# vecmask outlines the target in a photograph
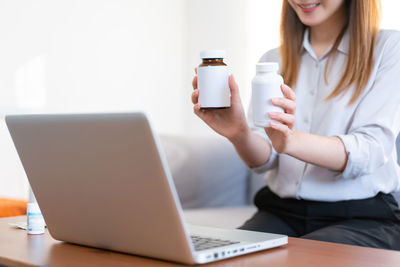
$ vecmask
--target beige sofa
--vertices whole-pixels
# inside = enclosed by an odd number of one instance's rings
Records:
[[[218,136],[204,137],[161,136],[161,140],[184,212],[185,218],[188,223],[227,228],[236,228],[245,222],[257,210],[252,203],[254,195],[258,189],[265,185],[262,175],[253,174],[241,160],[238,156],[233,146],[224,138]]]

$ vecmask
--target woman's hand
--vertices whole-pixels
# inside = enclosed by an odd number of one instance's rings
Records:
[[[294,91],[287,85],[283,84],[281,87],[284,97],[280,98],[276,98],[272,99],[272,103],[276,106],[283,108],[284,112],[270,112],[269,117],[274,121],[270,123],[270,127],[264,129],[265,130],[270,139],[275,150],[279,153],[285,153],[289,145],[293,138],[295,121],[296,101],[295,103],[296,97]]]
[[[227,138],[232,142],[240,139],[251,131],[247,124],[245,115],[241,101],[239,93],[239,89],[234,79],[233,75],[230,75],[229,80],[229,85],[231,93],[231,107],[226,109],[214,109],[216,110],[208,109],[201,109],[201,103],[198,103],[199,94],[199,90],[197,88],[197,76],[194,77],[192,84],[194,90],[192,94],[192,101],[194,105],[193,109],[195,114],[200,118],[210,127],[219,134]]]

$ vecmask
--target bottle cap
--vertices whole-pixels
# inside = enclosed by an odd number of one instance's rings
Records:
[[[279,67],[277,62],[264,62],[262,63],[257,63],[256,67],[256,71],[259,72],[277,72]]]
[[[200,52],[200,57],[203,59],[223,58],[227,57],[226,56],[226,52],[223,50],[204,50]]]

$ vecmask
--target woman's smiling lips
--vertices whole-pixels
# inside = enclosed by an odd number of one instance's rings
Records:
[[[321,4],[319,3],[308,3],[304,4],[297,4],[301,9],[303,12],[308,13],[312,12]]]

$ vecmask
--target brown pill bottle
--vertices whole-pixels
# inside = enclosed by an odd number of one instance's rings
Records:
[[[229,67],[223,62],[226,55],[225,51],[221,50],[205,50],[200,53],[202,61],[197,70],[198,74],[199,103],[201,104],[201,108],[206,109],[218,109],[229,108],[231,104],[230,101],[229,76]]]

